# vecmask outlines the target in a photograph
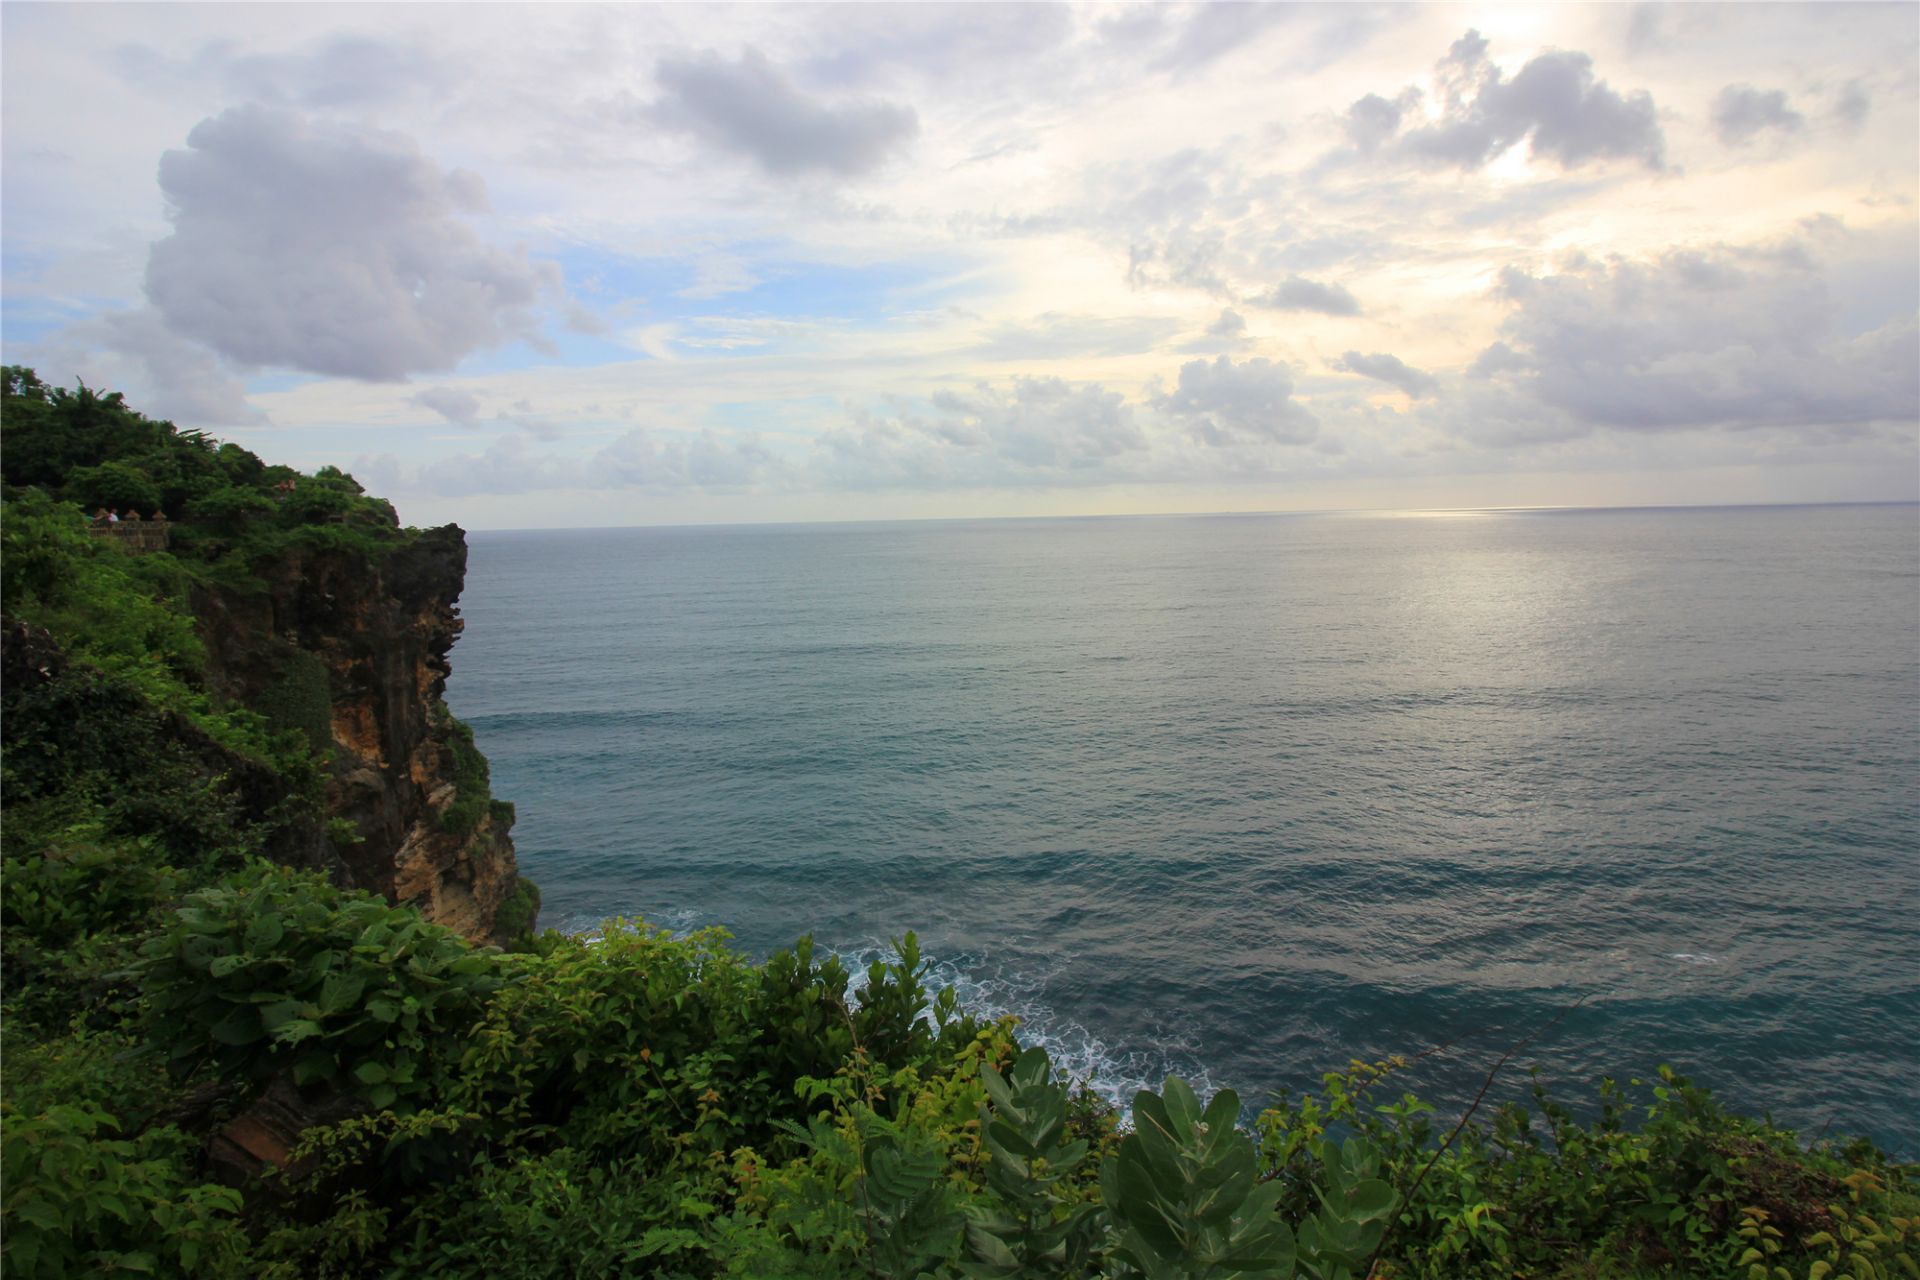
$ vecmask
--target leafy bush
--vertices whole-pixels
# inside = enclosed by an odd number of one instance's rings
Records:
[[[76,468],[69,472],[62,488],[62,495],[88,512],[101,508],[125,512],[134,511],[146,516],[161,506],[161,490],[142,469],[124,462],[112,461],[97,466]]]
[[[95,825],[80,825],[43,850],[0,861],[0,955],[4,955],[9,1010],[38,1022],[58,1022],[77,1011],[96,1007],[118,990],[122,973],[134,958],[134,934],[177,889],[181,876],[154,853],[151,840],[107,839]]]
[[[469,1179],[422,1205],[396,1252],[392,1271],[404,1275],[482,1275],[503,1280],[571,1280],[575,1276],[672,1275],[675,1261],[692,1257],[696,1267],[709,1242],[703,1225],[715,1209],[709,1201],[683,1194],[688,1188],[659,1179],[645,1162],[636,1159],[596,1162],[569,1148],[548,1155],[522,1156],[505,1163],[483,1162]]]
[[[462,836],[471,833],[489,813],[492,801],[489,764],[475,745],[471,726],[448,715],[449,727],[446,742],[452,761],[452,778],[455,788],[455,799],[438,817],[442,830]]]
[[[524,876],[516,877],[513,891],[495,913],[494,924],[496,937],[506,939],[514,949],[523,949],[529,940],[540,908],[541,898],[537,886]]]
[[[185,1160],[194,1144],[170,1125],[130,1138],[120,1136],[119,1121],[98,1106],[57,1103],[31,1117],[0,1108],[0,1127],[4,1127],[4,1254],[8,1275],[28,1280],[122,1273],[217,1277],[250,1275],[245,1262],[248,1240],[235,1221],[242,1202],[237,1190],[194,1182],[185,1172]]]
[[[982,1103],[978,1129],[989,1158],[982,1183],[992,1202],[973,1207],[966,1228],[967,1260],[959,1266],[973,1280],[1012,1280],[1016,1278],[1084,1275],[1103,1226],[1098,1203],[1090,1198],[1079,1174],[1091,1148],[1087,1139],[1069,1137],[1070,1099],[1067,1086],[1054,1080],[1050,1061],[1042,1048],[1028,1048],[1003,1075],[991,1061],[979,1064],[980,1080],[990,1102]]]
[[[297,1086],[329,1081],[357,1093],[375,1108],[412,1105],[429,1092],[434,1063],[456,1059],[461,1037],[506,976],[487,953],[474,950],[456,934],[369,894],[339,891],[316,875],[260,865],[236,883],[191,894],[164,930],[143,948],[152,1037],[178,1076],[207,1067],[220,1076],[260,1080],[286,1069]]]
[[[1232,1276],[1284,1278],[1292,1274],[1295,1246],[1292,1232],[1274,1213],[1280,1189],[1257,1180],[1253,1145],[1238,1129],[1239,1101],[1231,1090],[1220,1091],[1204,1111],[1189,1085],[1170,1077],[1161,1096],[1143,1090],[1134,1097],[1135,1129],[1101,1170],[1101,1186],[1116,1232],[1116,1257],[1152,1280],[1220,1280]]]

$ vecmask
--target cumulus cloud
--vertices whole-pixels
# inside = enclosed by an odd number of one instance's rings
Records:
[[[652,108],[656,121],[753,160],[769,173],[785,177],[817,172],[852,178],[875,169],[918,134],[918,118],[912,108],[882,101],[825,104],[807,95],[755,48],[748,47],[737,62],[728,62],[711,50],[691,59],[661,59],[655,76],[665,94]]]
[[[1247,345],[1247,322],[1239,312],[1231,308],[1223,308],[1201,334],[1180,345],[1177,350],[1190,354],[1218,354],[1238,351]]]
[[[1333,316],[1357,316],[1361,309],[1356,297],[1342,285],[1318,282],[1296,275],[1288,278],[1269,291],[1249,300],[1257,305],[1280,310],[1313,312]]]
[[[1377,94],[1368,94],[1351,104],[1342,121],[1351,144],[1364,153],[1372,153],[1397,133],[1407,109],[1418,103],[1418,91],[1406,91],[1396,100],[1391,101]]]
[[[1286,365],[1255,357],[1237,364],[1224,354],[1210,363],[1200,359],[1182,365],[1174,393],[1161,397],[1156,406],[1185,425],[1197,439],[1214,447],[1252,442],[1295,444],[1310,442],[1318,431],[1315,417],[1293,398],[1292,374]]]
[[[1246,321],[1239,313],[1230,308],[1224,308],[1205,332],[1208,337],[1226,340],[1236,340],[1242,337],[1246,329]]]
[[[575,489],[589,486],[590,472],[576,460],[534,453],[525,436],[504,433],[493,440],[482,453],[446,456],[418,469],[410,478],[396,474],[386,483],[399,491],[413,490],[448,497],[522,494],[554,489]]]
[[[480,406],[478,399],[470,393],[450,388],[432,388],[421,391],[410,398],[410,402],[432,410],[450,423],[458,425],[471,425],[477,420]]]
[[[785,468],[758,439],[725,441],[706,431],[691,439],[667,438],[641,427],[624,435],[596,454],[589,469],[598,485],[662,490],[695,487],[710,490],[738,490],[776,479]]]
[[[189,134],[186,148],[165,153],[159,172],[174,230],[151,248],[146,275],[147,295],[171,328],[238,362],[371,380],[399,380],[414,372],[448,370],[477,349],[537,336],[530,309],[557,281],[556,271],[484,244],[460,216],[484,208],[483,184],[471,173],[441,170],[402,135],[364,127],[316,122],[289,110],[249,104],[204,121]]]
[[[922,405],[899,408],[892,414],[857,411],[849,425],[820,435],[812,462],[814,473],[831,487],[850,489],[930,489],[1107,483],[1127,476],[1122,465],[1126,456],[1147,448],[1150,440],[1121,396],[1098,384],[1073,384],[1058,378],[1015,378],[1008,387],[982,383],[968,390],[938,392]]]
[[[1532,58],[1510,79],[1488,56],[1489,42],[1472,29],[1452,46],[1435,70],[1440,92],[1438,118],[1403,129],[1421,95],[1405,92],[1395,103],[1370,94],[1351,105],[1344,123],[1350,140],[1363,151],[1386,150],[1431,166],[1476,169],[1526,140],[1533,156],[1551,159],[1567,170],[1600,158],[1636,159],[1654,170],[1664,166],[1664,142],[1653,98],[1642,90],[1623,95],[1595,77],[1591,56],[1578,51],[1549,51]]]
[[[1789,107],[1786,94],[1780,90],[1763,91],[1748,85],[1729,85],[1720,91],[1713,102],[1710,115],[1715,132],[1722,142],[1730,146],[1746,145],[1763,130],[1772,129],[1785,133],[1796,133],[1804,126],[1804,118]]]
[[[35,352],[35,360],[57,382],[76,376],[94,385],[129,390],[145,413],[190,427],[257,425],[266,418],[248,403],[244,386],[213,352],[172,332],[152,308],[105,312],[70,326]]]
[[[1515,308],[1472,372],[1490,386],[1512,394],[1511,423],[1532,421],[1540,434],[1572,434],[1596,428],[1653,431],[1722,426],[1826,429],[1920,421],[1920,363],[1916,362],[1913,265],[1910,259],[1885,266],[1903,277],[1902,298],[1868,326],[1848,320],[1829,292],[1826,275],[1804,246],[1760,247],[1719,245],[1640,260],[1616,260],[1542,277],[1510,272],[1501,289]]]
[[[1356,351],[1347,351],[1341,358],[1330,362],[1332,368],[1389,384],[1414,399],[1430,396],[1438,390],[1438,382],[1431,374],[1406,364],[1396,356],[1388,353],[1363,354]]]

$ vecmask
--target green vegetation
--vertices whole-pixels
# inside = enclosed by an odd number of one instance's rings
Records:
[[[1808,1148],[1771,1125],[1725,1112],[1704,1089],[1664,1069],[1645,1083],[1603,1081],[1578,1113],[1548,1093],[1446,1126],[1399,1085],[1407,1063],[1354,1064],[1248,1120],[1230,1090],[1204,1101],[1179,1079],[1134,1097],[1130,1121],[1062,1078],[1011,1022],[981,1023],[933,989],[912,936],[857,978],[807,940],[752,964],[714,930],[684,938],[618,921],[593,938],[530,934],[539,895],[527,884],[499,915],[515,951],[477,948],[406,909],[266,860],[300,822],[344,849],[361,838],[351,821],[319,813],[325,669],[289,656],[262,707],[225,706],[208,691],[191,605],[197,586],[242,589],[275,556],[319,545],[372,556],[404,539],[387,510],[337,471],[295,480],[243,451],[140,418],[112,396],[54,391],[11,369],[4,398],[6,610],[51,637],[4,690],[4,820],[0,1243],[7,1275],[327,1276],[1000,1277],[1538,1277],[1562,1280],[1862,1280],[1920,1276],[1920,1174],[1859,1142]],[[143,501],[147,485],[179,527],[172,552],[134,555],[88,533],[75,502]],[[465,726],[455,727],[451,831],[510,817]],[[292,1113],[302,1122],[275,1170],[253,1171],[214,1140]]]
[[[450,833],[464,835],[474,830],[491,811],[490,773],[488,763],[475,744],[471,728],[463,722],[450,718],[449,746],[453,756],[455,799],[440,815],[438,820],[442,828]]]

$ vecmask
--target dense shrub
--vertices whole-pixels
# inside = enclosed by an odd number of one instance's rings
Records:
[[[357,1093],[375,1108],[415,1106],[432,1089],[434,1064],[450,1059],[486,998],[508,977],[487,953],[477,952],[455,933],[371,895],[337,890],[316,875],[261,864],[232,883],[190,894],[165,928],[142,948],[152,1039],[181,1077],[205,1068],[222,1077],[263,1081],[284,1069],[297,1087],[326,1082]]]
[[[237,1190],[196,1181],[185,1172],[192,1141],[171,1126],[148,1130],[135,1138],[123,1137],[115,1116],[96,1106],[58,1103],[31,1117],[3,1109],[5,1255],[8,1275],[33,1280],[119,1273],[205,1277],[247,1276],[247,1238],[234,1221],[242,1200]]]

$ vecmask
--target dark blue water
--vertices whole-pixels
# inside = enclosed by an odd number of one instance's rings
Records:
[[[1920,508],[1893,506],[1374,516],[1143,518],[475,534],[450,700],[493,761],[496,793],[518,803],[520,865],[545,891],[544,923],[579,929],[617,913],[679,928],[722,923],[753,953],[809,933],[855,956],[910,928],[976,1008],[1018,1012],[1072,1069],[1119,1093],[1174,1069],[1254,1098],[1345,1063],[1464,1038],[1408,1080],[1441,1101],[1470,1095],[1490,1057],[1582,996],[1587,1000],[1525,1055],[1568,1092],[1672,1062],[1735,1104],[1808,1131],[1863,1132],[1911,1154],[1920,1142]]]

